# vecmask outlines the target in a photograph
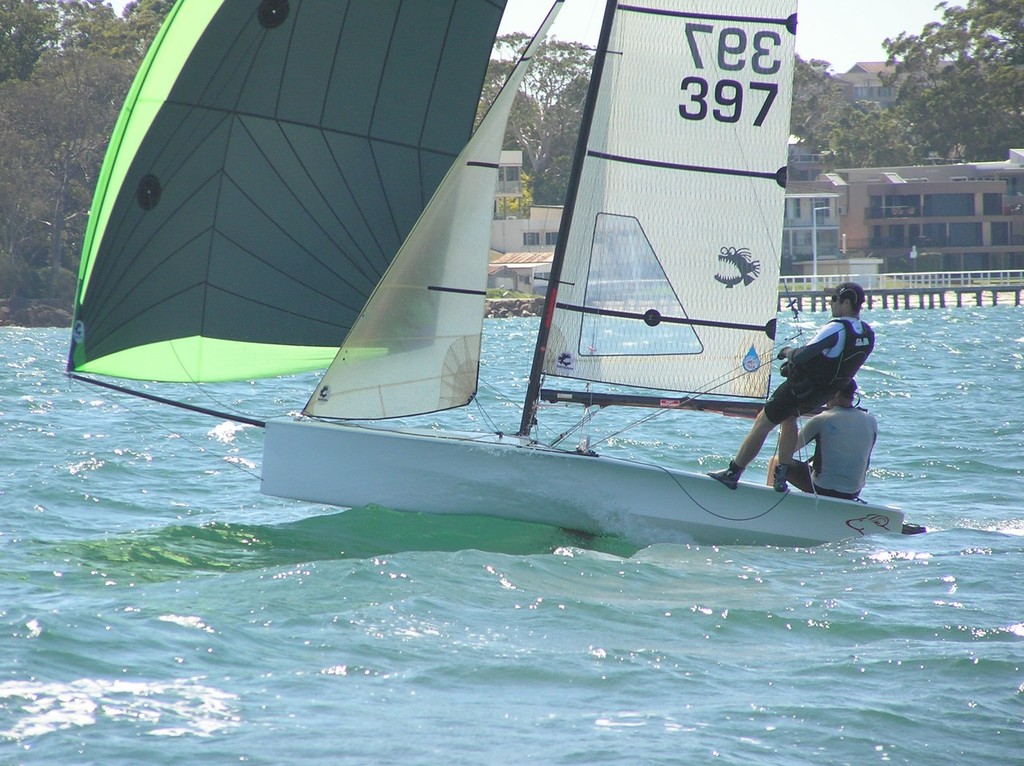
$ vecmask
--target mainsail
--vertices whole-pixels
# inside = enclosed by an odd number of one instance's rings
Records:
[[[82,259],[69,370],[140,379],[191,381],[244,379],[326,367],[452,163],[469,140],[485,70],[505,0],[346,0],[177,0],[141,68],[112,137],[95,196]]]
[[[725,15],[714,0],[649,0],[643,3],[612,3],[598,55],[583,135],[555,259],[548,313],[538,345],[539,372],[551,376],[661,390],[739,397],[764,397],[768,390],[778,281],[795,25],[795,3],[790,0],[754,0],[745,4],[743,15]]]

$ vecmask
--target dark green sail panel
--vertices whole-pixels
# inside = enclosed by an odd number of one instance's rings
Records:
[[[242,379],[322,367],[328,363],[452,162],[470,136],[486,66],[504,6],[502,0],[178,0],[140,71],[112,138],[95,197],[82,260],[69,369],[143,379],[178,380]]]

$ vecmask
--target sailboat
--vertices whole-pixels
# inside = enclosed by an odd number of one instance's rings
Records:
[[[662,542],[805,545],[902,530],[903,513],[895,508],[741,483],[735,492],[696,471],[543,442],[537,435],[549,408],[579,408],[585,415],[621,406],[753,416],[770,393],[796,23],[795,0],[653,0],[607,3],[518,431],[475,432],[416,425],[410,418],[467,406],[478,391],[492,199],[511,100],[562,2],[552,10],[471,138],[467,132],[503,4],[492,0],[446,0],[432,3],[178,0],[134,84],[103,168],[85,245],[69,363],[71,374],[196,382],[253,378],[327,367],[300,414],[266,420],[261,490],[270,495],[346,507],[374,504],[419,513],[485,515],[623,537],[641,545]]]

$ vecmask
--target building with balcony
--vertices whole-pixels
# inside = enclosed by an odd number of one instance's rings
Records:
[[[839,217],[840,250],[883,259],[886,271],[951,271],[1024,269],[1024,149],[1013,149],[1006,161],[881,168],[840,169],[823,175],[812,186],[817,195],[836,194]]]

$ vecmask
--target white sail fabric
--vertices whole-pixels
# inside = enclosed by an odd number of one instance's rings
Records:
[[[493,198],[501,149],[510,109],[529,62],[561,7],[562,0],[558,0],[476,131],[431,200],[361,314],[304,410],[310,416],[346,419],[384,419],[432,412],[468,404],[476,392],[478,375]]]
[[[795,0],[651,0],[617,4],[577,193],[570,211],[571,230],[560,238],[564,259],[543,370],[545,374],[671,391],[764,397],[769,386],[771,339],[762,328],[775,317],[784,203],[783,171],[786,166],[794,52]]]

